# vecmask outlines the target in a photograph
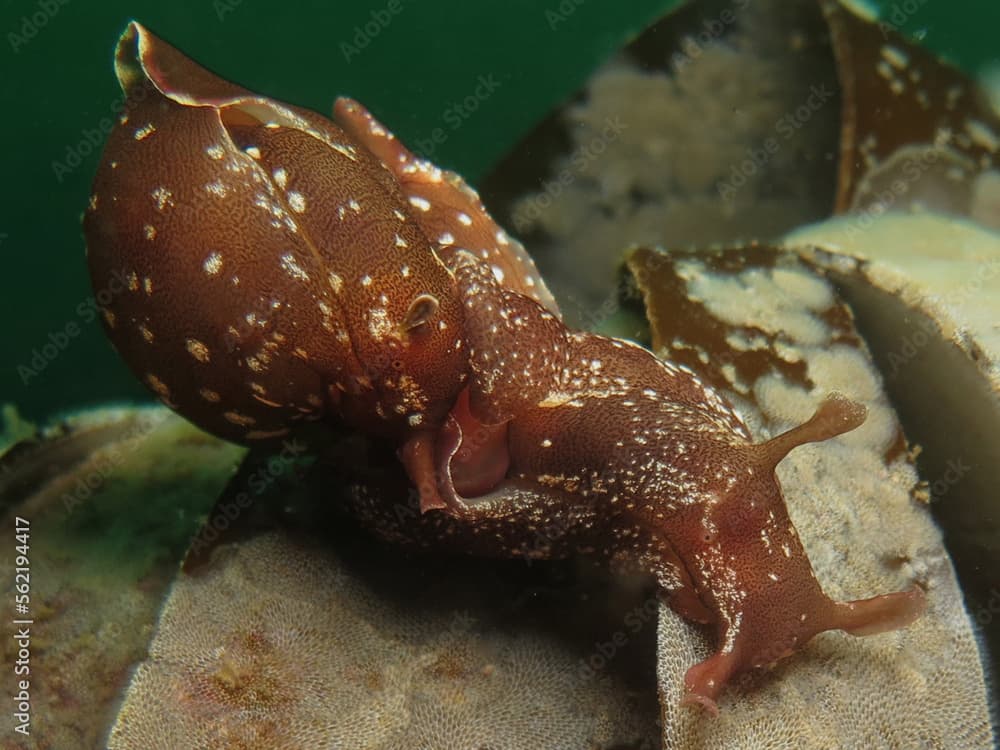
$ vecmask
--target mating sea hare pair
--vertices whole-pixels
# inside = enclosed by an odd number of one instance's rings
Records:
[[[764,443],[754,444],[744,423],[724,399],[691,372],[626,341],[569,330],[525,249],[491,221],[475,193],[457,176],[415,157],[355,101],[338,99],[334,120],[254,94],[207,72],[133,22],[118,43],[116,71],[128,101],[105,149],[85,219],[91,278],[98,291],[119,275],[128,283],[102,310],[108,334],[123,358],[162,401],[199,426],[226,439],[251,444],[279,440],[307,422],[349,427],[396,443],[425,518],[438,516],[442,532],[480,553],[514,555],[592,553],[651,571],[679,614],[715,627],[718,650],[686,673],[686,700],[715,710],[715,699],[734,675],[789,655],[821,631],[838,628],[859,636],[905,626],[921,614],[925,598],[920,588],[847,603],[833,602],[822,592],[791,522],[773,469],[791,448],[852,430],[865,419],[865,408],[838,395],[829,396],[808,423]],[[376,528],[393,514],[387,507],[364,514]],[[544,544],[530,546],[541,527],[548,529]]]

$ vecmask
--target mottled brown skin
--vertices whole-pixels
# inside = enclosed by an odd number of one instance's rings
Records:
[[[691,371],[660,360],[633,343],[569,330],[526,251],[493,222],[472,190],[458,177],[414,156],[356,102],[338,100],[338,123],[259,96],[217,79],[133,22],[121,39],[115,67],[130,101],[106,148],[85,220],[92,280],[99,292],[119,273],[126,283],[105,305],[106,330],[125,360],[163,401],[200,426],[230,440],[251,443],[284,436],[305,419],[335,428],[343,425],[393,441],[420,499],[421,518],[409,520],[373,493],[358,492],[352,509],[381,534],[398,540],[430,528],[445,542],[482,554],[540,557],[587,553],[651,571],[678,613],[717,629],[718,651],[686,674],[687,701],[715,710],[715,699],[733,675],[791,654],[818,632],[836,627],[860,635],[904,626],[920,615],[925,602],[920,588],[844,604],[824,596],[787,514],[774,468],[792,447],[850,431],[864,420],[864,408],[832,395],[806,424],[759,445],[734,410]]]
[[[545,490],[559,490],[590,510],[579,524],[600,524],[601,536],[594,551],[610,558],[637,558],[654,574],[676,610],[690,619],[715,625],[719,648],[711,658],[691,668],[686,676],[687,700],[715,710],[715,698],[733,675],[750,668],[765,666],[801,648],[815,633],[838,628],[860,636],[909,625],[925,608],[920,588],[849,603],[835,603],[823,593],[789,517],[774,468],[790,449],[805,443],[826,440],[862,424],[867,410],[841,396],[831,395],[807,423],[764,444],[752,444],[748,430],[730,406],[692,372],[658,359],[644,349],[615,339],[567,330],[536,303],[498,285],[490,273],[468,256],[457,272],[469,322],[470,387],[473,417],[486,422],[509,421],[510,480],[535,486],[536,496],[522,495],[514,501],[522,508],[548,503]],[[467,515],[476,506],[447,490],[444,494]],[[477,317],[499,322],[496,331],[476,324]],[[443,455],[441,475],[447,477],[448,455]],[[548,513],[559,514],[558,500]],[[503,496],[502,484],[491,494]]]
[[[218,80],[133,23],[119,45],[116,68],[130,102],[108,141],[84,223],[93,285],[101,291],[116,272],[133,281],[105,307],[106,329],[122,357],[162,400],[205,429],[230,440],[250,441],[283,436],[299,421],[323,419],[332,412],[365,431],[397,438],[440,424],[467,376],[459,330],[461,318],[452,277],[407,211],[408,205],[388,171],[330,121],[250,94]],[[410,320],[413,307],[431,313],[426,320]]]

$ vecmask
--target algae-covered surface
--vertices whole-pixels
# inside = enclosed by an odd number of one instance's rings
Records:
[[[4,747],[81,748],[100,747],[134,665],[144,658],[162,600],[176,572],[178,561],[242,450],[206,436],[161,408],[114,408],[81,415],[5,466],[4,524],[14,527],[14,516],[28,519],[30,584],[30,673],[32,717],[31,741],[22,745],[13,730],[14,716],[4,714]],[[26,492],[10,480],[33,473],[41,465],[45,472]],[[5,640],[5,659],[14,661],[17,644],[11,639]],[[9,581],[4,594],[13,598],[13,581]]]

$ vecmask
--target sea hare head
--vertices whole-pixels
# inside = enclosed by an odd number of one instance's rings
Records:
[[[691,508],[680,514],[677,532],[672,538],[717,629],[718,649],[712,657],[690,668],[686,676],[687,702],[699,704],[715,712],[715,699],[726,683],[743,670],[767,666],[803,647],[815,634],[838,628],[855,635],[868,635],[907,626],[923,612],[925,601],[921,588],[845,603],[833,601],[822,590],[789,517],[774,467],[793,448],[808,442],[822,441],[858,427],[865,419],[866,409],[836,393],[827,398],[809,421],[767,442],[735,449],[714,490],[714,500]]]

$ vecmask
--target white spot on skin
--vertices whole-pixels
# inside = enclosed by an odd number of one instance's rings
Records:
[[[369,331],[373,339],[377,341],[381,341],[392,336],[394,332],[393,327],[389,319],[387,311],[383,308],[375,308],[369,311]]]
[[[472,220],[466,212],[459,211],[457,214],[458,221],[465,226],[471,226]]]
[[[201,363],[208,363],[210,360],[210,353],[208,347],[200,341],[189,337],[186,341],[186,347],[189,354]]]
[[[148,343],[153,343],[154,339],[154,335],[145,323],[139,325],[139,330],[144,339]]]
[[[280,264],[283,269],[292,278],[303,281],[309,281],[310,277],[297,263],[294,257],[291,253],[286,253],[280,257]]]
[[[140,141],[144,139],[150,135],[155,132],[156,128],[153,124],[149,123],[135,131],[134,136],[135,140]]]
[[[223,263],[221,254],[218,252],[211,252],[202,265],[207,275],[216,275],[221,271]]]
[[[204,186],[206,191],[220,198],[225,198],[228,191],[225,185],[219,180],[214,181],[216,182],[209,183]]]
[[[407,278],[411,275],[411,271],[408,265],[403,265],[400,270],[403,278]]]
[[[420,425],[423,421],[423,415],[419,414],[411,414],[408,418],[409,425],[415,427]]]
[[[455,240],[454,236],[449,232],[443,232],[439,237],[439,243],[445,246],[449,246],[454,244]]]
[[[371,285],[373,280],[371,276],[366,274],[366,275],[362,277],[360,281],[362,286],[367,287]]]
[[[547,448],[552,446],[552,441],[547,438],[541,441],[541,446]]]
[[[261,153],[258,147],[254,146],[248,146],[244,151],[255,160],[259,160],[261,157]]]
[[[418,196],[411,196],[409,199],[410,204],[416,208],[420,210],[425,212],[430,210],[431,206],[430,202],[423,198]]]
[[[289,428],[282,428],[280,429],[271,431],[253,430],[247,432],[245,436],[247,439],[254,440],[281,437],[289,433]]]
[[[293,211],[299,213],[303,213],[306,209],[306,202],[304,197],[300,192],[294,191],[290,191],[288,194],[288,198],[289,204]]]
[[[156,227],[150,224],[146,224],[144,227],[144,234],[147,240],[151,240],[155,239],[157,232]]]
[[[283,168],[279,168],[273,171],[273,175],[275,180],[280,187],[284,189],[287,183],[287,171]]]
[[[233,411],[228,411],[223,414],[224,418],[231,423],[242,426],[249,426],[255,424],[256,420],[249,416]]]
[[[172,198],[172,192],[168,189],[162,186],[159,186],[150,194],[156,203],[158,210],[162,212],[165,207],[174,205]]]
[[[977,120],[970,119],[965,122],[965,128],[969,134],[973,142],[991,153],[996,153],[1000,147],[1000,138],[990,130],[988,126]]]
[[[408,245],[404,238],[397,234],[395,237],[395,243],[396,247],[406,248]]]
[[[206,153],[211,159],[216,160],[221,160],[224,155],[224,148],[220,145],[216,144],[206,148]]]
[[[153,291],[153,286],[152,281],[150,277],[144,277],[143,282],[143,286],[144,290],[147,295],[151,295]]]
[[[218,403],[221,399],[220,395],[216,392],[210,389],[206,388],[200,388],[199,393],[203,399],[212,403]]]
[[[337,274],[331,271],[328,276],[328,280],[334,292],[338,294],[340,293],[343,287],[343,279]]]
[[[502,283],[505,277],[504,272],[498,265],[492,265],[491,268],[494,276],[498,282]]]
[[[886,45],[882,47],[881,51],[882,57],[890,63],[894,67],[900,70],[905,70],[909,62],[909,57],[905,52],[895,47]]]
[[[163,381],[158,378],[155,374],[147,373],[145,377],[146,382],[153,391],[163,398],[169,398],[170,394],[169,389]]]

